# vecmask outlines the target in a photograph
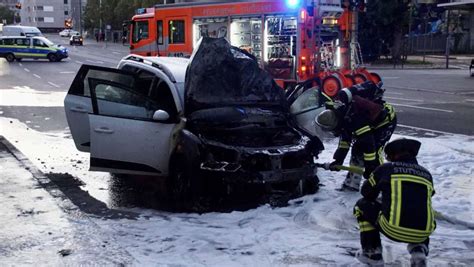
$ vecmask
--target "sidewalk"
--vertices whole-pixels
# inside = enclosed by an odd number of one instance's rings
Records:
[[[0,262],[5,266],[21,265],[57,266],[78,265],[128,265],[133,264],[134,260],[125,250],[117,246],[112,237],[104,235],[99,227],[66,198],[46,176],[39,171],[27,158],[2,136],[0,136],[0,170],[1,174],[0,185],[0,214]]]
[[[423,61],[423,55],[408,56],[407,60],[409,63],[403,63],[403,69],[446,69],[446,57],[443,55],[430,55],[426,54]],[[449,69],[461,69],[468,70],[471,62],[474,58],[474,55],[450,55],[449,60]],[[394,64],[377,64],[367,63],[366,66],[372,69],[402,69],[402,64],[400,63],[394,66]],[[410,63],[411,62],[416,62],[416,64]]]

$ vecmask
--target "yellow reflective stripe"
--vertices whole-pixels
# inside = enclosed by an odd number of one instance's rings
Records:
[[[384,121],[377,125],[374,129],[378,129],[386,125],[391,121],[389,117],[390,116],[386,117]]]
[[[373,173],[370,175],[370,178],[368,180],[371,186],[374,187],[376,184],[376,182],[374,178]]]
[[[379,148],[378,153],[379,163],[381,166],[384,162],[383,151],[384,147],[383,146]]]
[[[396,183],[397,189],[397,193],[398,197],[397,198],[397,202],[396,207],[397,205],[396,212],[395,226],[400,226],[401,211],[402,203],[402,185],[401,181],[399,181]]]
[[[366,153],[362,154],[364,155],[364,160],[367,161],[371,161],[376,159],[376,153],[374,152],[372,153]]]
[[[429,189],[430,190],[434,190],[431,182],[421,177],[407,174],[395,174],[391,175],[392,179],[396,179],[402,181],[408,181],[422,184],[426,185]]]
[[[350,144],[348,142],[344,141],[340,141],[338,147],[339,148],[343,148],[348,149],[350,148]]]
[[[47,55],[48,54],[40,53],[22,53],[14,52],[14,55],[17,56],[29,56],[42,57],[46,57]]]
[[[355,131],[356,136],[357,135],[361,135],[371,130],[372,129],[368,126],[365,126]]]
[[[388,110],[389,114],[390,120],[393,120],[395,117],[395,110],[392,105],[388,104],[389,103],[384,103],[384,107]]]
[[[379,222],[383,220],[385,220],[385,222],[389,227],[391,230],[399,234],[407,234],[412,235],[418,237],[424,236],[428,235],[432,233],[432,230],[427,230],[429,231],[415,229],[398,226],[395,226],[390,224],[382,213],[380,216]]]
[[[360,220],[359,225],[360,232],[364,232],[376,230],[376,228],[371,224],[367,221],[361,221]]]
[[[397,185],[397,181],[393,179],[392,178],[390,182],[391,184],[391,202],[389,218],[392,225],[395,225],[395,220],[397,212],[398,193],[397,190],[398,189]]]
[[[402,241],[410,243],[420,243],[424,241],[431,233],[432,232],[417,231],[415,234],[414,229],[410,229],[399,227],[394,226],[389,224],[383,214],[382,213],[380,217],[379,215],[379,224],[381,228],[384,232],[390,236],[399,240]]]
[[[427,201],[427,224],[425,229],[426,231],[430,231],[434,229],[435,227],[434,221],[433,219],[434,211],[433,211],[431,202],[432,190],[431,188],[428,188]]]
[[[363,216],[363,213],[357,205],[354,209],[354,216],[357,218],[361,216],[362,214]]]

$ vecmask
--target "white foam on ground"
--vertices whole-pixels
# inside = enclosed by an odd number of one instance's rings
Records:
[[[283,208],[273,208],[265,206],[243,212],[195,214],[187,213],[176,214],[147,209],[133,209],[144,216],[135,221],[93,219],[101,228],[105,235],[113,236],[120,246],[126,248],[139,265],[192,266],[309,266],[342,265],[359,266],[358,262],[346,252],[359,249],[359,236],[356,222],[352,214],[353,205],[360,197],[359,193],[340,192],[336,190],[344,179],[344,172],[319,171],[319,178],[324,185],[317,194],[304,197]],[[469,222],[474,222],[474,138],[458,135],[447,135],[433,138],[415,138],[423,143],[419,156],[419,163],[432,172],[436,193],[433,199],[434,208],[447,216]],[[92,188],[107,186],[106,175],[88,172],[88,154],[77,152],[71,140],[64,135],[44,134],[32,130],[26,131],[27,126],[15,120],[0,118],[0,133],[16,146],[42,170],[59,172],[65,170],[83,180]],[[438,226],[431,239],[429,262],[430,266],[470,266],[474,261],[474,230],[438,219]],[[409,256],[406,250],[406,244],[393,242],[383,238],[385,262],[396,266],[409,264]],[[330,161],[337,143],[335,139],[325,142],[326,149],[321,155],[320,162]],[[81,168],[71,168],[71,159],[85,162]],[[104,200],[99,191],[90,190],[92,196]],[[15,264],[15,260],[10,258],[5,264]],[[29,228],[24,231],[35,231]],[[46,163],[41,164],[39,158]]]

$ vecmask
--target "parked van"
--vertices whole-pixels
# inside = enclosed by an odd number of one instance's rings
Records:
[[[3,26],[3,36],[43,36],[40,30],[36,27],[27,26],[11,25],[5,25],[7,26]]]
[[[68,57],[68,51],[64,46],[56,45],[46,38],[41,36],[30,37],[22,36],[7,36],[5,37],[0,37],[0,57],[5,57],[7,61],[11,62],[15,60],[20,61],[24,58],[43,59],[47,59],[50,61],[59,61],[63,59]]]

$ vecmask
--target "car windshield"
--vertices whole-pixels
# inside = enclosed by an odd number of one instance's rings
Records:
[[[40,40],[45,44],[49,46],[51,46],[55,44],[46,38],[44,37],[38,37],[40,38],[36,38]]]

